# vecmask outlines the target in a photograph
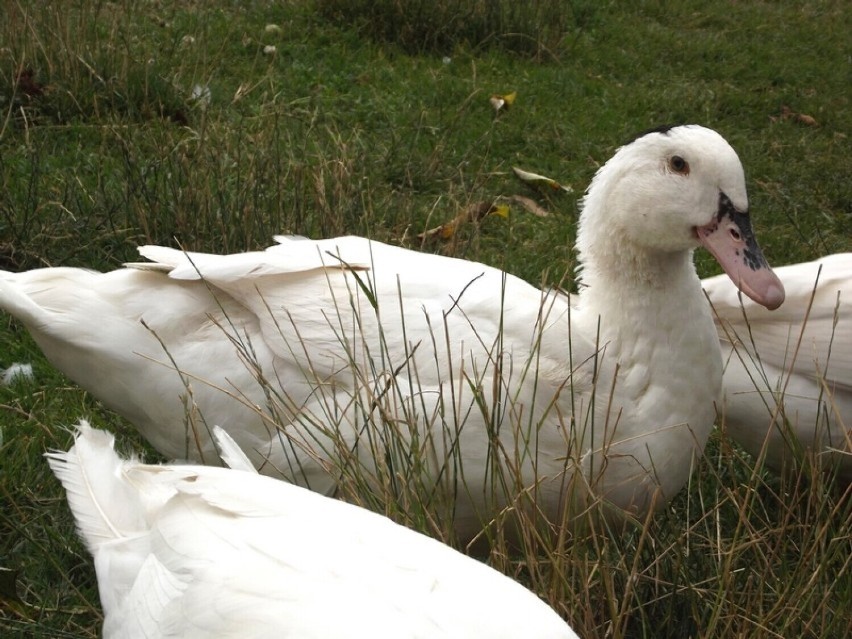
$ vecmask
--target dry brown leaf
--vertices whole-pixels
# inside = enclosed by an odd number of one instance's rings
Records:
[[[818,126],[817,121],[812,116],[805,114],[799,114],[796,115],[796,120],[801,123],[810,126]]]
[[[509,203],[516,203],[529,212],[539,217],[547,217],[551,214],[531,198],[519,195],[500,196],[493,201],[483,201],[471,204],[449,221],[418,234],[418,239],[425,240],[437,239],[446,240],[451,239],[462,225],[471,222],[477,222],[490,215],[495,215],[501,217],[508,217],[510,210]]]
[[[780,115],[776,117],[770,115],[770,119],[773,123],[779,120],[791,120],[809,126],[819,126],[815,118],[806,114],[796,112],[786,105],[782,105]]]
[[[536,202],[530,198],[519,195],[514,195],[507,198],[505,198],[518,204],[527,211],[539,217],[547,217],[550,215],[548,211],[542,207]]]
[[[35,611],[35,607],[23,601],[19,593],[19,571],[2,567],[0,567],[0,607],[4,614],[0,616],[12,616],[30,621],[34,621],[31,613]]]
[[[470,205],[463,210],[450,221],[418,234],[417,237],[422,240],[432,239],[436,238],[446,240],[451,239],[459,227],[467,222],[478,221],[490,214],[495,213],[504,217],[509,211],[501,212],[498,205],[493,201],[482,201]]]
[[[18,593],[18,583],[19,571],[2,567],[0,567],[0,601],[7,603],[23,603]]]

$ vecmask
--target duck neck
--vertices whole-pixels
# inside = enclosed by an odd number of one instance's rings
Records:
[[[595,250],[582,251],[583,268],[580,275],[581,285],[579,296],[582,308],[604,315],[616,308],[633,313],[650,306],[658,315],[661,308],[670,307],[674,310],[703,297],[693,262],[693,250],[686,250],[667,252],[649,251],[627,244],[619,244],[608,237],[607,245],[596,244]]]
[[[659,401],[661,407],[676,419],[691,420],[695,415],[678,412],[682,408],[681,395],[692,393],[696,402],[703,393],[709,408],[716,398],[721,384],[721,354],[716,330],[692,261],[692,250],[649,255],[622,249],[617,253],[608,254],[608,263],[592,259],[585,263],[576,311],[572,318],[583,334],[595,337],[595,342],[606,348],[607,356],[626,372],[621,384],[624,393],[638,405],[646,401]],[[646,393],[647,385],[657,385],[659,393]],[[695,427],[712,422],[712,416],[708,420],[696,420]],[[687,409],[694,404],[687,402]]]
[[[669,250],[651,248],[643,243],[642,226],[647,213],[635,202],[636,188],[624,173],[624,163],[609,162],[597,173],[583,202],[576,244],[579,259],[582,266],[580,273],[582,307],[604,316],[621,309],[634,312],[650,305],[657,308],[669,304],[676,307],[703,297],[693,262],[693,249],[673,247]],[[637,226],[628,229],[628,224]]]

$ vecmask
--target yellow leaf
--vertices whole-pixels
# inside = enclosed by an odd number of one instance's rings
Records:
[[[496,204],[492,206],[489,212],[490,215],[496,215],[500,217],[506,218],[509,216],[510,208],[508,205],[500,203],[502,204]]]
[[[502,110],[507,110],[514,102],[517,96],[517,92],[512,92],[504,95],[494,94],[489,99],[492,106],[498,113]]]
[[[469,205],[455,216],[452,220],[418,234],[417,237],[423,240],[438,238],[445,240],[451,239],[461,225],[471,222],[476,222],[484,218],[489,215],[497,215],[503,217],[507,217],[509,213],[509,207],[507,204],[490,201],[480,201]]]
[[[513,167],[513,171],[518,178],[525,183],[537,187],[548,187],[553,190],[557,190],[567,192],[572,192],[571,186],[564,186],[555,180],[548,177],[521,169],[517,167]]]

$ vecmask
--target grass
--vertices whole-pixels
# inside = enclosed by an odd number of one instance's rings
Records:
[[[136,244],[157,243],[223,252],[266,246],[274,232],[319,237],[351,233],[495,264],[536,283],[556,281],[572,265],[576,196],[531,194],[510,174],[513,165],[555,177],[579,193],[619,143],[660,122],[695,121],[717,129],[735,146],[746,167],[755,226],[769,261],[782,265],[852,248],[852,208],[848,71],[850,16],[843,2],[788,3],[664,2],[573,4],[559,34],[527,25],[532,48],[513,48],[500,21],[445,40],[409,27],[416,47],[322,12],[335,2],[108,3],[86,0],[69,5],[4,1],[0,31],[0,267],[15,270],[62,264],[108,269],[135,258]],[[596,525],[556,544],[532,538],[519,553],[497,543],[488,561],[536,589],[586,637],[845,636],[852,629],[850,555],[852,496],[805,463],[792,475],[777,478],[716,432],[687,489],[658,517],[622,534]],[[0,569],[0,614],[3,636],[98,636],[100,616],[92,563],[76,537],[60,488],[40,456],[47,447],[67,448],[71,436],[63,429],[85,415],[118,433],[127,450],[146,450],[133,429],[52,370],[21,327],[5,317],[0,320],[0,367],[16,361],[34,362],[36,380],[0,389]],[[473,204],[513,194],[532,195],[551,215],[541,219],[513,205],[508,218],[489,216],[461,227],[449,241],[420,241],[416,234],[449,220]],[[510,110],[496,115],[488,98],[514,91],[519,95]],[[393,514],[434,533],[427,519],[404,512],[418,497]],[[697,255],[701,275],[717,272],[712,257]],[[449,9],[476,4],[443,2]]]

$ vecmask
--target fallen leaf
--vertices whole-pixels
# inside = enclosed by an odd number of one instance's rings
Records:
[[[782,105],[780,115],[776,117],[770,116],[770,120],[773,122],[777,122],[779,120],[791,120],[809,126],[819,126],[815,118],[809,115],[796,112],[786,105]]]
[[[490,103],[497,113],[507,110],[512,106],[517,96],[517,92],[512,92],[504,95],[495,94],[490,97]]]
[[[509,205],[501,203],[500,204],[496,204],[489,210],[488,214],[493,215],[504,218],[508,218],[510,210]]]
[[[506,198],[518,204],[527,211],[539,217],[549,217],[549,212],[532,199],[521,195],[514,195]]]
[[[43,95],[46,87],[35,79],[35,74],[32,68],[27,67],[23,69],[16,75],[14,84],[19,92],[28,98],[32,99]]]
[[[10,614],[31,622],[47,613],[61,613],[65,615],[90,615],[92,610],[89,606],[55,607],[47,607],[43,603],[33,604],[25,602],[19,594],[19,570],[0,567],[0,612],[0,619]]]
[[[796,120],[801,123],[810,126],[818,126],[817,121],[812,116],[805,114],[797,114]]]
[[[513,167],[513,171],[517,178],[526,184],[536,187],[548,187],[552,190],[571,192],[574,190],[569,186],[564,186],[555,180],[548,177],[521,169],[518,167]]]
[[[32,621],[31,612],[32,607],[24,601],[18,593],[18,571],[10,568],[0,568],[0,608],[3,612],[3,616],[11,614],[21,619]]]
[[[2,567],[0,567],[0,601],[7,603],[14,603],[21,604],[23,602],[18,593],[17,585],[18,581],[19,571]]]
[[[468,222],[473,222],[478,221],[490,214],[495,214],[505,218],[509,213],[509,207],[506,205],[499,205],[493,201],[484,201],[471,204],[459,213],[450,221],[418,234],[417,237],[422,240],[425,240],[437,238],[445,240],[451,239],[459,227]]]
[[[499,196],[493,201],[483,201],[471,204],[457,215],[452,220],[418,234],[417,237],[422,240],[438,239],[445,240],[451,239],[459,228],[466,223],[479,221],[490,215],[506,218],[510,215],[510,203],[518,204],[527,211],[539,217],[548,217],[550,213],[529,197],[518,195]]]

